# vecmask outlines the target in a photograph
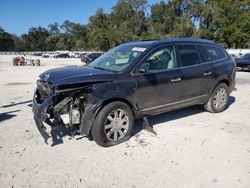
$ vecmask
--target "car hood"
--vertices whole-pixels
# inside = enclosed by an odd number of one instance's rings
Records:
[[[246,64],[250,64],[250,60],[240,59],[236,59],[236,61],[235,59],[236,63],[241,64],[242,63]]]
[[[114,80],[115,76],[115,74],[111,72],[97,69],[89,67],[79,66],[70,66],[72,67],[57,68],[46,71],[39,76],[41,80],[49,82],[52,86],[53,87],[64,85],[78,84],[81,83],[90,83],[101,82],[110,81]]]

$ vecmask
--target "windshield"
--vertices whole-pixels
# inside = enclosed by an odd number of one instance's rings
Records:
[[[95,60],[91,63],[88,65],[91,67],[98,69],[106,70],[116,72],[121,72],[125,70],[128,66],[136,61],[139,57],[146,49],[145,47],[140,47],[133,45],[123,45],[116,47],[109,51],[104,54]]]

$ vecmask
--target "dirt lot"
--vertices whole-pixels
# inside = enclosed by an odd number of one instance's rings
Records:
[[[108,148],[102,148],[86,138],[71,139],[67,136],[57,142],[55,146],[45,144],[35,125],[31,111],[32,97],[35,86],[35,82],[41,72],[54,67],[73,65],[81,65],[80,60],[65,60],[41,59],[42,67],[36,67],[29,66],[23,67],[12,67],[11,62],[11,56],[0,56],[0,166],[0,188],[15,187],[33,187],[37,188],[52,187],[153,187],[230,187],[250,187],[250,102],[249,98],[250,92],[250,72],[237,72],[237,90],[231,94],[229,107],[225,112],[218,114],[211,114],[204,111],[202,107],[193,107],[156,116],[149,119],[158,135],[156,136],[146,131],[141,129],[141,120],[136,123],[135,135],[128,141],[117,146]]]

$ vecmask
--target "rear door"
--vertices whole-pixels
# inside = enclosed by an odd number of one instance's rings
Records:
[[[211,62],[206,62],[206,58],[202,52],[199,48],[199,46],[190,44],[177,44],[176,47],[177,60],[179,65],[180,65],[183,75],[182,81],[181,81],[184,93],[184,100],[189,101],[187,102],[202,103],[206,99],[211,89],[213,82],[213,66]]]

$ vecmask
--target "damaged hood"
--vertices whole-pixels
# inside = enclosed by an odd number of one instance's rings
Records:
[[[97,82],[110,81],[114,80],[115,76],[115,74],[111,72],[97,69],[91,67],[73,66],[71,67],[66,67],[53,69],[46,71],[39,76],[41,80],[49,82],[54,87],[63,85],[67,85],[81,83],[90,83]]]

